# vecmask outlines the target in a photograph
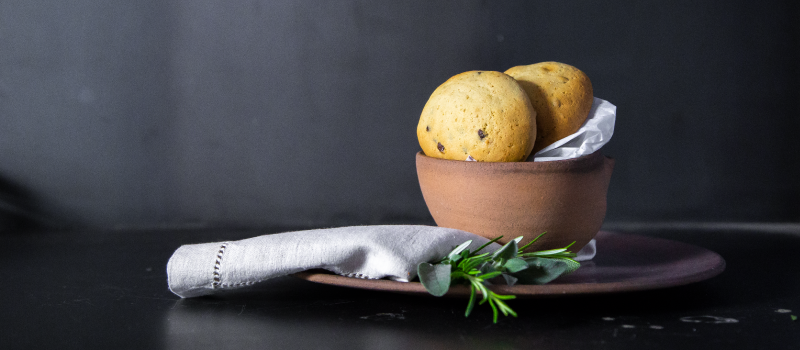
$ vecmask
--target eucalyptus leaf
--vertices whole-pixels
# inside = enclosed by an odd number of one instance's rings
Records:
[[[499,249],[493,254],[491,259],[496,261],[502,259],[506,260],[514,258],[517,256],[518,250],[517,242],[514,240],[512,240]]]
[[[502,276],[506,282],[509,286],[515,285],[518,281],[518,279],[510,274],[504,273]]]
[[[514,277],[518,278],[520,284],[545,284],[557,278],[566,272],[568,268],[568,264],[558,259],[552,259],[535,257],[525,259],[528,265],[528,268],[519,272],[514,274]]]
[[[423,262],[418,265],[417,272],[421,283],[428,292],[437,297],[445,295],[449,289],[451,280],[451,271],[452,265],[448,264],[432,264]]]
[[[529,267],[528,266],[528,265],[525,260],[524,260],[520,258],[512,258],[507,261],[504,265],[505,269],[510,273],[515,273],[523,270]]]
[[[473,241],[468,241],[454,248],[450,253],[433,264],[425,262],[418,264],[417,270],[420,281],[426,290],[435,297],[446,294],[452,282],[465,282],[470,285],[471,296],[464,316],[469,316],[476,304],[481,305],[488,303],[492,309],[494,322],[497,322],[498,314],[518,316],[503,300],[515,299],[515,295],[499,295],[487,287],[494,283],[500,282],[500,275],[508,285],[521,284],[544,284],[562,275],[573,271],[580,267],[580,263],[573,260],[575,254],[568,251],[569,247],[541,252],[523,253],[523,249],[529,246],[545,233],[543,233],[521,248],[518,247],[523,237],[517,237],[493,253],[477,254],[485,247],[501,238],[502,236],[492,239],[473,252],[467,249]],[[477,294],[481,294],[479,302]]]
[[[568,274],[573,272],[580,268],[580,263],[570,258],[565,258],[563,259],[559,259],[563,262],[567,264],[567,269],[564,273],[564,274]]]
[[[488,261],[483,263],[482,264],[478,269],[482,274],[490,273],[498,270],[495,267],[494,263]]]

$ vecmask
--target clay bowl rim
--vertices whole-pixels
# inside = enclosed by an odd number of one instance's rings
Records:
[[[533,161],[508,162],[485,162],[444,159],[427,156],[421,151],[417,151],[416,156],[419,165],[420,160],[428,162],[433,162],[443,166],[463,166],[476,168],[476,170],[488,170],[501,173],[507,172],[511,173],[516,172],[564,172],[581,169],[588,167],[592,167],[598,163],[607,160],[614,162],[613,158],[603,155],[601,149],[592,153],[575,158],[559,160],[535,162]]]

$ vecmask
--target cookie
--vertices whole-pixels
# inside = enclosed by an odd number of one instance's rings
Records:
[[[504,73],[492,71],[469,71],[454,76],[441,85],[433,92],[422,111],[417,129],[418,140],[425,155],[438,158],[457,160],[465,160],[471,156],[474,160],[489,162],[512,162],[525,160],[531,152],[536,136],[536,112],[530,102],[528,96],[517,81]]]
[[[563,138],[576,132],[587,118],[593,102],[593,92],[591,82],[586,74],[571,65],[555,62],[543,62],[530,65],[514,67],[504,72],[517,80],[526,92],[537,114],[537,135],[533,151],[534,153]]]

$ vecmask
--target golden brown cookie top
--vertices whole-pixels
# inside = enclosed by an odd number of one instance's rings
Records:
[[[593,102],[593,92],[591,82],[586,74],[580,70],[570,65],[557,62],[542,62],[530,65],[514,67],[504,72],[517,80],[526,92],[537,114],[537,136],[533,151],[536,152],[557,141],[577,131],[587,118]]]
[[[492,71],[469,71],[454,76],[441,85],[432,93],[421,114],[417,130],[418,140],[425,155],[438,158],[458,160],[464,160],[469,156],[479,161],[501,162],[524,161],[531,152],[536,135],[536,114],[525,92],[517,81],[504,73]]]

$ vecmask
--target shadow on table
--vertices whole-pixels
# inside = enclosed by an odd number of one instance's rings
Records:
[[[360,290],[316,284],[288,277],[275,280],[253,289],[212,297],[185,299],[176,302],[163,318],[163,337],[167,348],[230,347],[253,347],[268,344],[276,348],[349,348],[412,349],[421,348],[495,349],[518,348],[556,349],[600,347],[625,341],[632,348],[672,348],[683,340],[699,341],[701,336],[717,345],[738,348],[762,348],[764,339],[736,337],[740,332],[769,325],[769,330],[775,333],[792,324],[787,315],[775,313],[777,309],[797,309],[796,296],[800,291],[800,282],[791,266],[794,253],[800,249],[800,237],[793,235],[772,235],[738,232],[734,238],[693,232],[664,238],[675,239],[716,251],[727,260],[726,272],[709,280],[684,286],[646,291],[579,296],[511,300],[509,304],[520,316],[515,318],[501,316],[497,324],[491,323],[491,311],[486,305],[478,306],[469,318],[463,317],[467,299],[416,296]],[[782,342],[777,336],[767,348]]]
[[[250,347],[267,344],[275,348],[341,348],[412,349],[423,348],[496,349],[513,348],[562,349],[586,344],[584,339],[608,337],[618,324],[603,319],[609,316],[628,322],[660,322],[666,312],[677,324],[679,317],[690,315],[705,307],[714,295],[702,284],[656,291],[582,297],[514,300],[509,303],[520,315],[517,319],[501,316],[498,324],[492,324],[490,308],[486,305],[479,306],[468,319],[463,316],[467,299],[416,296],[368,291],[313,284],[309,282],[285,278],[269,288],[224,296],[184,299],[176,302],[164,318],[163,331],[167,348],[230,347]],[[580,330],[582,337],[574,337],[575,330]]]

